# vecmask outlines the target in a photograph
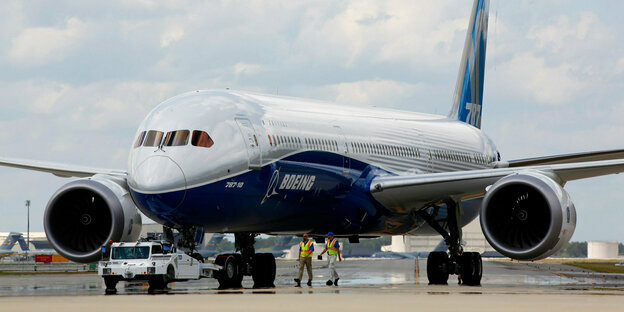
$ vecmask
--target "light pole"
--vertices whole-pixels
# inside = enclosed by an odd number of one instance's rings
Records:
[[[27,210],[27,248],[29,251],[29,243],[30,245],[29,236],[29,214],[30,200],[26,200],[25,203]]]

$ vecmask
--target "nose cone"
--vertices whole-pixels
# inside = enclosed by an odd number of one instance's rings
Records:
[[[170,209],[174,209],[180,205],[184,198],[186,190],[186,181],[185,176],[180,166],[167,156],[151,156],[139,164],[134,171],[129,181],[132,188],[148,197],[152,204],[157,204],[153,201],[158,201],[161,207],[165,206]]]

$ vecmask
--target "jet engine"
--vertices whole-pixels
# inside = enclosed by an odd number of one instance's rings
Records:
[[[536,260],[545,258],[555,253],[565,246],[571,237],[576,227],[576,213],[575,208],[568,194],[561,185],[549,177],[539,172],[527,172],[506,176],[488,188],[481,208],[480,219],[483,232],[490,245],[504,255],[513,259],[524,260]]]
[[[82,263],[88,263],[98,261],[101,256],[101,247],[109,240],[118,241],[136,241],[140,233],[142,224],[141,217],[130,196],[125,180],[108,176],[96,176],[90,178],[80,179],[67,184],[60,188],[52,197],[47,205],[44,216],[44,227],[48,240],[58,253],[70,260]]]

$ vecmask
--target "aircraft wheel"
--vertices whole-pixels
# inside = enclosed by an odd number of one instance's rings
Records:
[[[240,269],[238,257],[236,255],[228,254],[219,255],[215,261],[216,264],[221,266],[224,268],[217,272],[216,277],[219,282],[219,288],[223,289],[230,288],[239,288],[243,286],[241,284],[243,276],[242,272]]]
[[[479,286],[482,276],[482,260],[481,255],[477,252],[465,252],[461,255],[460,262],[460,271],[462,279],[464,284],[470,286]]]
[[[449,274],[449,258],[446,252],[430,252],[427,261],[427,273],[430,285],[447,285]]]
[[[274,282],[276,273],[276,269],[275,258],[273,254],[269,253],[258,253],[253,256],[252,272],[252,276],[254,283],[254,288],[267,287],[275,287]]]

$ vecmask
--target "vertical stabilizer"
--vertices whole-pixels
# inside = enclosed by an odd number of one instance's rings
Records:
[[[453,106],[448,118],[456,119],[480,128],[482,107],[485,61],[487,36],[489,0],[475,0],[473,6],[472,13],[466,37],[457,81],[453,101]]]
[[[210,239],[205,245],[203,249],[205,251],[211,251],[216,252],[218,248],[225,236],[224,234],[216,233],[214,233]]]
[[[20,247],[22,251],[26,251],[30,250],[28,245],[24,239],[22,233],[16,232],[10,232],[6,239],[5,240],[0,247],[0,251],[4,252],[9,251],[11,251],[16,243],[19,243]]]
[[[17,241],[14,236],[9,235],[2,244],[1,246],[0,244],[0,251],[11,251],[14,245]]]

